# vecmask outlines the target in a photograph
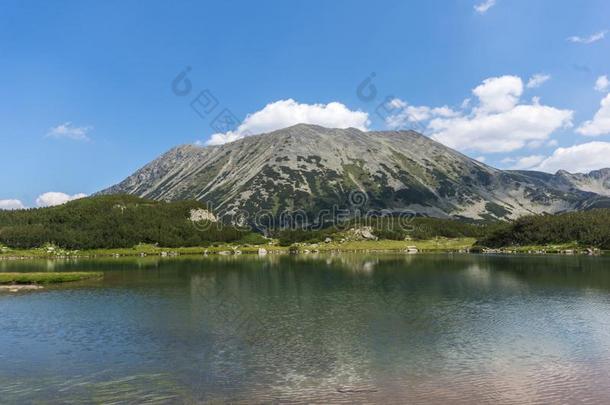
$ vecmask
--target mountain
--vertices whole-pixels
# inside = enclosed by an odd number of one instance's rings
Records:
[[[286,211],[303,210],[309,215],[331,207],[346,208],[356,203],[365,208],[398,211],[411,210],[421,215],[478,219],[513,218],[532,213],[555,213],[610,205],[610,168],[581,175],[561,171],[556,174],[528,171],[502,171],[479,162],[413,131],[364,132],[357,129],[331,129],[313,125],[300,124],[291,127],[217,146],[184,145],[172,149],[118,184],[101,192],[105,194],[125,193],[156,200],[170,200],[195,199],[208,203],[215,212],[224,215],[246,212],[251,220],[258,211],[277,215]]]

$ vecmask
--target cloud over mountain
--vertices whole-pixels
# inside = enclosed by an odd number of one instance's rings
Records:
[[[593,170],[610,167],[610,142],[591,142],[569,147],[557,148],[552,155],[545,159],[533,169],[553,173],[559,170],[566,170],[573,173],[586,173]]]
[[[607,94],[601,101],[599,110],[595,114],[592,120],[585,121],[575,130],[582,135],[589,136],[596,136],[610,134],[610,94]]]
[[[463,151],[474,151],[486,153],[499,152],[511,152],[522,148],[533,142],[542,142],[548,140],[550,135],[557,130],[572,125],[573,111],[540,104],[539,99],[535,98],[529,103],[520,102],[524,87],[522,79],[516,76],[501,76],[486,79],[471,91],[479,102],[470,108],[470,103],[465,104],[466,109],[454,114],[441,114],[439,108],[419,107],[419,111],[430,112],[420,116],[422,121],[429,120],[426,125],[426,133],[434,139],[450,147]],[[398,123],[409,121],[400,117],[416,117],[405,103],[386,119],[386,124],[395,129]],[[454,111],[444,106],[442,111]]]
[[[326,104],[311,104],[299,103],[292,99],[275,101],[266,105],[263,109],[248,115],[236,130],[223,133],[214,133],[206,144],[213,145],[218,145],[237,140],[249,136],[288,127],[299,123],[312,124],[335,128],[347,128],[351,127],[366,131],[370,123],[368,113],[360,111],[351,110],[343,104],[338,102],[333,102]]]
[[[7,210],[24,209],[25,207],[23,203],[20,200],[16,199],[3,199],[5,200],[0,200],[0,210]]]
[[[47,192],[42,194],[36,199],[36,203],[38,207],[44,207],[60,205],[73,200],[86,197],[88,195],[81,193],[70,195],[65,193],[59,192]]]

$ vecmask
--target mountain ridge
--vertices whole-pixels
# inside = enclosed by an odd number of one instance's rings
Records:
[[[588,174],[561,172],[554,174],[533,171],[501,170],[470,158],[415,131],[374,131],[364,132],[354,128],[336,129],[306,124],[298,124],[287,128],[244,138],[227,144],[210,146],[181,145],[171,149],[116,185],[104,190],[100,194],[124,193],[159,200],[195,199],[209,203],[214,211],[227,215],[244,212],[252,217],[262,211],[277,215],[286,211],[302,210],[310,214],[332,206],[349,208],[351,194],[355,191],[364,195],[366,208],[388,210],[394,212],[409,210],[421,215],[478,219],[514,218],[527,214],[553,213],[605,206],[610,195],[610,169],[601,169]]]

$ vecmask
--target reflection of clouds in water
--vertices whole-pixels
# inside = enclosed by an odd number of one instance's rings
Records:
[[[292,370],[276,380],[269,388],[265,400],[286,401],[296,398],[307,398],[309,403],[352,403],[356,399],[362,399],[378,391],[375,379],[372,375],[372,361],[366,356],[360,356],[354,357],[353,353],[343,353],[339,351],[332,351],[336,358],[331,367],[325,373],[304,373]]]
[[[346,270],[356,273],[360,273],[364,274],[369,275],[374,272],[375,268],[380,263],[378,258],[371,259],[363,258],[359,258],[352,256],[336,256],[331,262],[327,261],[327,265],[330,266],[334,265],[336,266],[340,266]]]
[[[340,266],[342,270],[357,273],[366,273],[370,274],[374,273],[379,264],[383,263],[383,259],[378,256],[367,254],[358,254],[346,253],[344,254],[336,254],[326,257],[324,260],[325,265],[329,267],[336,266]],[[413,255],[399,254],[390,254],[385,258],[390,258],[395,261],[401,262],[407,265],[413,261]],[[321,258],[313,255],[310,257],[305,256],[305,260],[321,260]]]
[[[36,381],[43,381],[42,366],[58,364],[57,348],[69,343],[72,350],[86,351],[123,383],[122,377],[138,373],[125,364],[171,373],[170,378],[185,385],[167,387],[168,396],[178,387],[180,399],[241,403],[296,402],[319,403],[514,403],[585,402],[608,403],[607,376],[610,370],[610,303],[607,290],[600,287],[609,277],[602,262],[582,258],[582,262],[598,266],[584,271],[575,258],[502,258],[466,255],[405,255],[346,254],[338,255],[222,257],[95,261],[96,265],[110,270],[100,285],[90,291],[31,295],[32,299],[0,299],[5,319],[0,340],[38,337],[51,352],[22,350],[1,352],[6,371],[13,364],[33,363],[42,367],[30,370]],[[211,306],[201,295],[206,293],[262,319],[264,327],[260,341],[248,342],[248,331],[232,320],[207,313]],[[62,379],[71,381],[81,364],[62,361]],[[57,269],[91,269],[91,260],[78,264],[56,260]],[[46,261],[16,264],[15,269],[44,270]],[[150,386],[144,386],[137,399],[148,398],[158,392],[152,377]],[[9,386],[16,381],[14,376],[4,376],[0,389]],[[228,295],[215,297],[219,285]],[[107,392],[123,389],[110,383]],[[37,396],[29,392],[21,402]],[[74,400],[71,389],[64,395]]]
[[[573,308],[583,315],[579,321],[581,327],[588,325],[599,325],[599,327],[593,328],[588,328],[591,338],[597,345],[605,347],[610,354],[610,320],[608,316],[608,310],[607,306],[604,302],[603,296],[600,297],[599,291],[591,289],[586,289],[581,297],[575,299]],[[610,355],[607,360],[610,365]]]
[[[605,373],[600,373],[600,369],[593,368],[589,365],[567,360],[566,358],[552,357],[544,359],[538,358],[534,361],[529,362],[518,358],[517,353],[512,353],[511,357],[499,358],[491,359],[486,370],[472,377],[477,381],[466,381],[458,379],[456,383],[461,384],[472,382],[478,390],[487,390],[494,401],[505,402],[532,403],[594,403],[600,399],[599,394],[593,394],[599,386],[607,383]],[[514,361],[506,361],[512,357]],[[605,398],[610,399],[607,393]]]
[[[362,269],[365,273],[369,273],[373,272],[374,269],[376,264],[379,262],[377,261],[368,261],[364,263]]]
[[[365,315],[357,311],[340,296],[333,294],[327,296],[322,294],[314,302],[305,297],[298,303],[272,301],[259,304],[258,308],[241,304],[242,315],[254,310],[259,315],[264,339],[273,343],[273,347],[259,346],[257,341],[248,345],[249,349],[258,362],[266,365],[261,369],[273,376],[271,386],[255,393],[256,401],[275,400],[289,400],[295,398],[329,398],[333,403],[338,401],[337,395],[343,395],[346,400],[351,397],[337,391],[341,386],[353,390],[361,390],[363,386],[371,390],[369,373],[374,356],[369,352],[366,342],[361,341],[360,333],[366,324]],[[192,300],[194,307],[207,306],[216,312],[217,319],[205,319],[212,333],[228,337],[243,337],[245,331],[233,325],[234,330],[224,325],[232,320],[222,318],[223,314],[218,308],[229,307],[228,301],[235,305],[235,296],[242,296],[246,302],[251,291],[239,290],[244,280],[236,282],[230,274],[219,273],[193,276],[190,280]],[[378,260],[359,261],[359,268],[355,272],[372,271]],[[299,319],[296,324],[287,325],[285,317],[288,312],[293,313]],[[290,284],[283,293],[290,293],[301,289],[300,283]],[[346,261],[336,256],[329,265],[345,265]],[[222,357],[212,356],[215,362],[223,363]],[[300,292],[313,296],[313,291],[308,289]],[[290,279],[290,274],[276,269]],[[241,367],[247,370],[248,364],[241,363]],[[314,313],[319,313],[319,317],[310,318]],[[225,285],[223,289],[219,289],[219,284]],[[220,300],[214,304],[209,301]],[[260,308],[262,304],[266,309]]]
[[[503,288],[520,290],[526,287],[525,283],[518,279],[510,273],[494,270],[489,266],[482,267],[481,265],[475,263],[468,266],[463,273],[467,276],[469,280],[483,287],[491,287],[495,286]]]

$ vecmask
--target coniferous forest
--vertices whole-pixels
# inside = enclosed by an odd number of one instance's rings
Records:
[[[206,209],[203,204],[195,201],[163,202],[151,201],[132,196],[121,195],[119,196],[99,196],[72,201],[60,206],[14,211],[0,211],[0,243],[13,248],[34,248],[49,243],[68,249],[122,248],[144,243],[168,247],[204,246],[213,242],[231,242],[239,240],[252,232],[227,225],[190,221],[190,211],[194,209]]]
[[[583,246],[589,246],[604,249],[610,249],[610,209],[595,209],[588,211],[563,213],[555,215],[535,215],[522,217],[516,220],[495,228],[484,237],[479,240],[478,244],[483,246],[494,247],[529,245],[541,245],[559,243],[577,243]]]
[[[205,208],[203,203],[195,201],[157,202],[128,195],[111,195],[84,198],[53,207],[11,211],[0,211],[0,244],[19,249],[38,248],[48,243],[68,249],[127,248],[143,243],[167,247],[207,246],[213,243],[260,243],[265,242],[261,235],[248,228],[240,228],[230,224],[202,221],[195,223],[190,220],[190,211]],[[457,220],[418,217],[400,227],[395,219],[389,218],[371,223],[347,222],[338,229],[334,227],[313,230],[303,229],[276,230],[269,235],[277,238],[282,246],[303,242],[321,242],[349,228],[367,225],[371,226],[373,234],[383,240],[402,240],[407,239],[424,240],[438,237],[451,238],[476,238],[478,246],[496,247],[573,243],[610,250],[610,209],[596,209],[591,211],[575,212],[552,215],[530,215],[511,221],[474,223]]]

